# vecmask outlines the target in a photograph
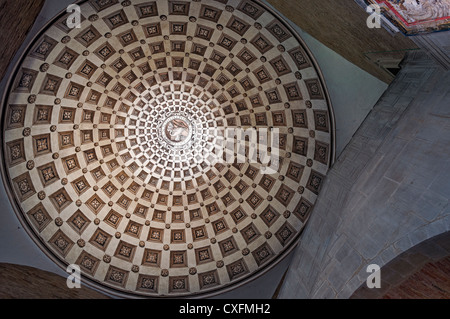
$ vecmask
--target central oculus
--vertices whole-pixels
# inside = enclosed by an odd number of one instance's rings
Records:
[[[180,146],[186,144],[191,138],[193,134],[193,129],[191,124],[189,120],[183,116],[176,115],[170,117],[165,120],[162,126],[162,134],[164,139],[170,144],[174,146]]]

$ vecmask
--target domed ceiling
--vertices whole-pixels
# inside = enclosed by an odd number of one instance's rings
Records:
[[[333,143],[333,118],[327,92],[314,60],[298,35],[264,4],[248,0],[138,1],[98,0],[79,2],[82,15],[81,28],[68,29],[66,12],[54,19],[35,39],[16,67],[3,103],[2,174],[14,209],[32,238],[60,266],[79,264],[85,282],[122,296],[173,297],[216,294],[252,280],[269,269],[292,249],[308,219],[334,154]],[[226,128],[253,128],[261,136],[264,128],[281,133],[267,150],[268,154],[280,153],[277,172],[263,171],[261,161],[227,161],[225,155],[214,159],[215,146],[222,145]],[[249,141],[239,146],[247,154]]]

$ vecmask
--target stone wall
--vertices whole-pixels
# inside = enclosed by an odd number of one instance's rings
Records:
[[[315,0],[269,0],[267,1],[306,32],[331,49],[362,69],[389,84],[393,80],[393,76],[389,74],[366,57],[365,53],[374,52],[384,52],[398,50],[416,49],[417,47],[415,43],[401,34],[392,35],[383,28],[368,29],[366,22],[369,15],[353,0],[323,0],[319,1]]]
[[[109,297],[83,286],[79,289],[69,289],[66,283],[67,279],[58,275],[35,268],[26,266],[15,265],[2,263],[0,266],[0,298],[3,299],[105,299]]]
[[[422,52],[414,52],[407,57],[402,70],[362,125],[330,171],[321,194],[295,254],[279,298],[349,298],[368,279],[367,266],[373,264],[384,265],[403,252],[425,240],[450,230],[450,109],[450,72],[445,72]]]
[[[3,30],[0,34],[0,43],[2,44],[0,47],[0,80],[2,79],[6,72],[8,66],[33,25],[35,20],[44,4],[45,0],[35,0],[31,1],[25,0],[17,0],[13,1],[0,1],[0,30]],[[11,32],[14,32],[14,36],[11,36]]]
[[[381,269],[381,287],[378,289],[369,289],[365,283],[355,292],[351,298],[356,299],[377,299],[381,298],[390,299],[450,299],[450,232],[446,232],[425,241],[417,245],[395,258]]]

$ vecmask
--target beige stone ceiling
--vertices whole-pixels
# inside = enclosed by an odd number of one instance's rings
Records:
[[[69,29],[64,23],[68,16],[58,16],[31,45],[15,71],[3,107],[3,177],[16,212],[38,245],[60,265],[77,264],[81,267],[83,279],[109,291],[131,296],[185,296],[216,293],[237,285],[269,268],[293,246],[306,223],[333,157],[333,118],[326,89],[313,59],[298,36],[264,6],[249,0],[155,1],[110,1],[81,1],[82,24],[80,29]],[[219,143],[222,137],[211,129],[238,128],[278,128],[281,133],[277,149],[282,157],[276,174],[264,174],[259,163],[198,160],[200,153]]]

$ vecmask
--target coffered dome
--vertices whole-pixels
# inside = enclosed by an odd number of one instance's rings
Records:
[[[172,297],[219,293],[252,279],[269,269],[292,249],[308,219],[334,154],[332,111],[322,77],[313,58],[298,35],[267,6],[251,0],[153,1],[91,1],[79,1],[82,15],[81,28],[68,29],[66,12],[62,13],[41,31],[17,65],[3,103],[2,172],[12,205],[32,238],[59,265],[79,264],[85,281],[107,291],[126,296]],[[227,161],[227,156],[217,156],[216,148],[222,145],[230,128],[252,128],[261,136],[264,129],[280,132],[277,142],[267,148],[268,155],[276,153],[281,157],[276,172],[270,173],[248,157],[249,141],[230,151],[235,155],[243,150],[247,156],[244,161]]]

